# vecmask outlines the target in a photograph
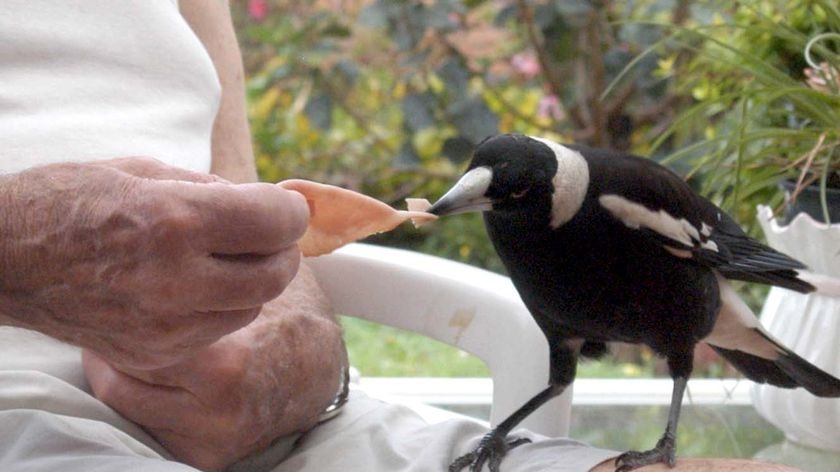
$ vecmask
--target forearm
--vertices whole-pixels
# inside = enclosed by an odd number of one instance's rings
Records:
[[[53,259],[47,256],[49,250],[58,245],[67,246],[60,236],[67,232],[63,220],[73,220],[78,214],[78,206],[67,204],[76,192],[68,178],[81,164],[56,164],[12,174],[0,175],[0,324],[36,329],[48,329],[43,324],[45,318],[36,307],[40,302],[48,280],[59,267]],[[66,267],[74,267],[79,260],[68,257],[59,263]]]
[[[0,324],[36,329],[50,329],[43,324],[49,321],[41,305],[49,291],[50,278],[61,268],[74,268],[79,261],[65,252],[54,250],[58,246],[67,250],[67,240],[63,236],[69,233],[66,223],[79,217],[80,207],[71,203],[78,190],[74,185],[71,177],[84,164],[54,164],[17,173],[0,175]],[[51,254],[60,254],[66,257],[61,261],[56,261]]]
[[[256,181],[257,177],[247,116],[244,74],[241,56],[230,15],[230,8],[227,0],[181,0],[179,4],[180,11],[204,46],[211,58],[217,71],[222,90],[220,106],[214,125],[212,139],[212,161],[211,172],[233,182],[247,182]]]

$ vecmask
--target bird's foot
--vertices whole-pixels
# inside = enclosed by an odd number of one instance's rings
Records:
[[[499,472],[499,466],[501,461],[508,451],[523,444],[531,442],[528,438],[508,438],[504,435],[492,430],[482,438],[475,450],[456,459],[449,467],[449,472],[458,472],[469,466],[469,472],[480,472],[485,462],[491,472]]]
[[[659,440],[655,448],[650,450],[641,452],[637,451],[629,451],[622,454],[615,460],[616,472],[628,472],[642,466],[658,463],[664,463],[671,467],[675,467],[675,451],[676,453],[675,441],[673,437],[666,435]]]

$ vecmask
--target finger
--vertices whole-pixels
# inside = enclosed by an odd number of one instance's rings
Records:
[[[232,255],[255,254],[262,255],[275,253],[292,245],[302,236],[307,226],[309,211],[303,195],[269,184],[262,183],[231,185],[215,183],[197,185],[183,182],[170,182],[172,197],[186,200],[191,210],[197,216],[194,244],[196,249],[211,254]]]
[[[192,309],[198,311],[225,311],[245,309],[261,305],[279,296],[289,284],[296,274],[300,263],[300,254],[295,245],[282,251],[264,256],[253,255],[241,256],[219,256],[194,259],[191,274],[195,274],[192,278],[184,283],[184,299],[193,301]]]
[[[179,363],[205,350],[224,336],[239,330],[253,321],[260,314],[262,307],[219,312],[199,312],[171,317],[165,322],[160,322],[156,332],[138,341],[123,342],[115,352],[109,352],[108,357],[121,371],[131,373],[135,370],[147,371],[164,369]],[[140,377],[146,381],[151,378]]]
[[[221,311],[198,312],[178,317],[178,323],[183,327],[180,331],[174,330],[170,337],[178,337],[169,345],[163,345],[164,350],[171,349],[173,345],[177,351],[191,355],[198,350],[209,346],[225,336],[241,329],[249,324],[260,314],[262,307],[257,307],[237,310]]]
[[[137,157],[125,157],[94,162],[94,164],[99,166],[112,168],[126,173],[136,177],[158,180],[176,180],[200,183],[220,182],[225,183],[229,183],[228,181],[215,175],[197,172],[177,167],[167,165],[160,161],[150,157],[139,156]]]
[[[192,394],[182,388],[151,385],[120,372],[103,359],[91,351],[83,350],[82,357],[83,367],[89,383],[96,397],[113,408],[126,418],[147,428],[184,430],[201,426],[192,419],[198,417],[196,410],[200,407]]]
[[[222,401],[230,401],[231,384],[235,390],[241,385],[243,374],[252,363],[250,355],[253,351],[250,346],[231,341],[227,337],[196,351],[188,357],[172,365],[151,369],[137,369],[133,367],[113,364],[116,369],[130,376],[150,384],[184,388],[191,391],[202,388],[207,396],[213,397],[207,385],[212,384],[213,390],[225,397],[215,397]]]
[[[89,382],[96,396],[128,419],[140,425],[159,441],[164,447],[178,459],[199,467],[203,470],[220,470],[231,461],[230,454],[226,449],[236,450],[236,444],[230,440],[229,430],[222,430],[223,424],[211,413],[203,411],[196,396],[183,389],[150,384],[119,371],[91,351],[83,350],[82,355],[83,366]]]
[[[226,335],[240,330],[258,317],[262,310],[261,305],[253,308],[220,312],[196,312],[184,315],[175,314],[148,322],[149,326],[140,336],[121,336],[116,343],[88,343],[88,345],[106,357],[112,365],[125,372],[159,370],[179,363],[205,350]]]
[[[262,306],[257,307],[237,310],[200,312],[187,316],[193,319],[192,325],[198,327],[195,331],[189,338],[190,341],[181,345],[192,348],[205,346],[209,346],[223,337],[231,333],[238,331],[246,326],[259,316],[262,310]]]

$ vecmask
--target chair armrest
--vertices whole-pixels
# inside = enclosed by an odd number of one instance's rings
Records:
[[[495,426],[547,385],[549,359],[547,341],[520,299],[509,278],[464,264],[437,257],[410,251],[356,243],[348,245],[328,255],[307,259],[332,302],[336,312],[425,335],[461,349],[482,359],[490,370],[494,387],[490,423]],[[548,403],[521,424],[537,433],[551,436],[567,436],[572,393],[570,387],[565,394]]]

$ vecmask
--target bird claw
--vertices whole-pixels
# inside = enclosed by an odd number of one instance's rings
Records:
[[[484,464],[487,464],[490,472],[499,472],[499,466],[503,458],[509,450],[526,443],[530,443],[531,440],[524,438],[508,438],[491,431],[482,438],[477,447],[473,451],[458,458],[449,466],[448,472],[458,472],[469,466],[469,472],[480,472]]]
[[[664,463],[671,467],[675,467],[675,454],[676,450],[674,438],[666,436],[659,440],[655,448],[647,451],[629,451],[622,454],[615,459],[616,472],[628,472],[642,466],[658,463]]]

